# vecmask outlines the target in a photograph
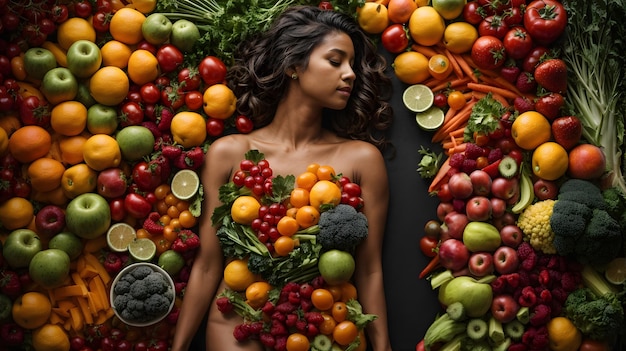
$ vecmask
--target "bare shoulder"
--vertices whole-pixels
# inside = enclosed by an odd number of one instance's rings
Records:
[[[246,136],[239,134],[233,134],[231,135],[223,136],[213,142],[209,147],[207,153],[208,161],[219,161],[235,159],[239,160],[243,159],[244,154],[250,149],[250,144]]]
[[[341,148],[343,154],[348,155],[350,159],[355,160],[353,162],[370,164],[374,163],[379,164],[385,163],[382,154],[379,149],[372,144],[364,141],[354,140],[346,141]]]

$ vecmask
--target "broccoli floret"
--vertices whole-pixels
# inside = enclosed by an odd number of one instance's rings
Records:
[[[585,193],[600,193],[600,188],[593,183],[587,180],[572,178],[565,181],[559,188],[559,193],[564,193],[572,191],[581,191]]]
[[[127,303],[127,310],[138,312],[144,312],[145,310],[144,302],[143,300],[133,299],[131,297]]]
[[[555,236],[553,241],[553,245],[557,251],[559,255],[564,256],[569,256],[575,253],[576,247],[576,242],[570,238],[562,236]]]
[[[591,208],[606,209],[607,206],[602,195],[599,191],[595,192],[587,192],[580,190],[571,190],[573,191],[563,192],[559,193],[558,200],[569,200],[583,204]]]
[[[114,288],[114,292],[119,295],[128,293],[130,290],[131,282],[126,281],[128,280],[119,279],[117,283]]]
[[[154,271],[148,266],[141,265],[133,269],[130,273],[134,278],[139,280],[144,278],[149,275]]]
[[[142,280],[146,290],[149,295],[162,293],[167,290],[168,285],[167,282],[161,273],[154,271],[144,278]]]
[[[143,300],[149,296],[149,294],[145,284],[143,280],[136,280],[135,282],[131,284],[130,288],[129,293],[134,299]]]
[[[550,225],[552,230],[556,236],[577,237],[583,233],[588,221],[591,217],[592,213],[592,209],[584,204],[575,201],[567,200],[558,200],[554,205],[553,212],[550,218]],[[557,249],[557,252],[564,254]]]
[[[255,274],[259,274],[264,276],[272,273],[274,264],[272,257],[267,255],[260,255],[255,253],[251,253],[248,260],[248,267],[251,272]]]
[[[159,316],[167,312],[169,308],[171,301],[166,298],[166,297],[162,295],[157,293],[158,294],[153,294],[148,297],[144,302],[144,307],[145,311],[148,315],[155,316]]]
[[[593,214],[585,229],[584,235],[580,236],[576,242],[576,248],[575,252],[576,256],[581,263],[587,263],[593,265],[602,265],[607,263],[617,256],[621,250],[622,240],[622,236],[621,229],[618,222],[614,219],[604,210],[594,209]]]
[[[126,309],[127,305],[131,298],[129,295],[125,294],[120,294],[122,295],[117,295],[114,300],[113,303],[114,308],[118,311],[122,311]]]
[[[325,249],[337,249],[345,251],[353,251],[358,244],[368,236],[368,224],[365,215],[349,205],[345,204],[340,204],[333,208],[320,214],[319,224],[319,232],[315,241],[320,244]]]
[[[613,218],[618,219],[623,214],[626,209],[626,198],[622,192],[616,187],[612,187],[606,189],[602,191],[602,195],[606,204],[606,209]]]
[[[612,293],[607,293],[601,296],[597,296],[589,289],[585,287],[576,290],[569,294],[564,306],[564,315],[570,319],[583,334],[597,340],[608,340],[617,335],[623,333],[624,313],[621,300],[619,295]]]
[[[134,283],[136,280],[137,279],[130,274],[123,274],[125,275],[121,276],[118,282],[126,282],[130,284]]]

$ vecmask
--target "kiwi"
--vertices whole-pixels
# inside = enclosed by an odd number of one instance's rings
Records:
[[[446,312],[450,317],[452,319],[456,321],[461,321],[465,319],[467,317],[465,309],[462,303],[458,301],[456,301],[447,306],[446,311]]]
[[[473,318],[468,321],[467,326],[467,335],[473,340],[481,340],[485,338],[488,332],[488,326],[486,321],[482,319],[478,318]]]
[[[513,320],[513,321],[506,323],[504,326],[505,335],[509,337],[513,340],[520,340],[525,330],[524,326],[521,322],[517,320]]]
[[[312,350],[321,351],[330,351],[332,348],[333,343],[331,339],[327,336],[323,334],[317,334],[313,339],[311,344],[311,348]]]
[[[516,160],[512,157],[508,156],[504,156],[498,165],[498,170],[502,177],[507,178],[511,178],[517,175],[518,171],[519,168]]]

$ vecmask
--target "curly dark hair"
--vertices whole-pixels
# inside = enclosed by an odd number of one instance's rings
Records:
[[[355,63],[353,69],[356,77],[353,89],[354,94],[350,98],[346,108],[340,111],[325,109],[323,119],[324,127],[333,131],[342,137],[369,142],[382,149],[389,144],[386,138],[386,131],[391,125],[393,112],[389,100],[391,93],[391,79],[384,73],[387,66],[385,59],[377,53],[375,45],[360,29],[352,17],[336,11],[324,10],[311,6],[293,6],[284,11],[275,21],[269,30],[240,45],[236,53],[234,65],[230,67],[227,80],[238,99],[237,108],[238,112],[251,118],[257,128],[269,124],[273,118],[279,101],[287,89],[290,80],[286,72],[295,67],[306,67],[311,53],[323,40],[330,33],[342,32],[347,34],[353,42],[355,53]]]

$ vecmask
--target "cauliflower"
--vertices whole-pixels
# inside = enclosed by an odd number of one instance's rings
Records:
[[[547,254],[555,254],[556,252],[553,242],[555,235],[551,228],[550,221],[554,206],[555,200],[548,199],[548,200],[539,201],[527,207],[518,217],[517,224],[524,234],[524,240],[530,243],[533,248]]]

